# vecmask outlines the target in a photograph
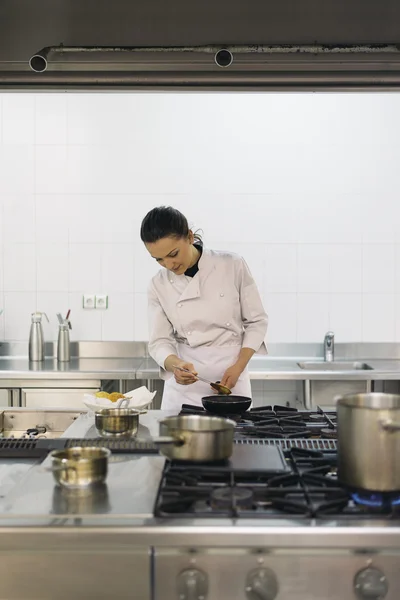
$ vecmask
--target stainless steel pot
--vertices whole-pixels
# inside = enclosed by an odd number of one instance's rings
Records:
[[[168,459],[177,460],[199,462],[208,462],[226,460],[232,455],[235,423],[228,419],[195,415],[186,415],[184,416],[168,417],[160,421],[159,427],[160,435],[166,437],[154,438],[153,441],[160,446],[160,450]]]
[[[141,412],[131,408],[109,408],[105,409],[101,409],[95,412],[95,425],[97,430],[102,437],[131,437],[136,435],[139,423],[139,416]]]
[[[73,447],[68,449],[52,451],[50,455],[52,462],[50,469],[57,484],[69,488],[81,488],[105,482],[108,470],[108,460],[111,454],[110,450],[106,448],[90,447]]]
[[[338,477],[340,481],[349,486],[357,489],[384,492],[400,491],[400,395],[395,395],[379,393],[346,395],[338,399],[337,406],[338,432]]]

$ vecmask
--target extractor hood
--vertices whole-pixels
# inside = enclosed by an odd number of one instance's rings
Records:
[[[394,0],[175,0],[29,0],[0,0],[0,89],[105,89],[258,90],[281,90],[400,89],[400,1]]]

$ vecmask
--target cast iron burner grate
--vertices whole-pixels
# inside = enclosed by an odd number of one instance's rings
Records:
[[[260,471],[233,471],[223,466],[209,470],[206,466],[182,465],[172,462],[166,463],[156,499],[154,510],[155,516],[161,518],[228,518],[275,519],[284,518],[329,520],[333,518],[340,520],[363,520],[378,516],[375,509],[371,510],[354,502],[351,493],[337,481],[336,462],[336,452],[323,452],[301,448],[291,448],[285,452],[286,460],[292,471],[282,474]],[[385,503],[379,511],[379,519],[400,519],[399,507]]]
[[[236,422],[236,438],[242,437],[246,438],[253,437],[260,439],[311,439],[322,438],[337,439],[337,421],[336,412],[323,410],[319,407],[314,411],[301,411],[296,408],[278,405],[252,408],[241,415],[229,415],[229,417]],[[208,414],[204,409],[191,405],[183,404],[180,414]]]

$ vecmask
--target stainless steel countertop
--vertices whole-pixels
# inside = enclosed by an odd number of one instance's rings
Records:
[[[3,380],[25,380],[30,379],[34,380],[41,379],[64,380],[84,380],[119,379],[128,380],[135,379],[137,370],[143,362],[143,357],[125,358],[71,358],[70,363],[58,363],[56,359],[47,358],[41,363],[30,363],[27,357],[15,357],[0,357],[0,387]]]
[[[63,492],[55,486],[52,474],[43,470],[49,459],[41,466],[35,463],[19,476],[13,487],[0,502],[0,550],[33,550],[39,546],[48,549],[63,543],[63,549],[76,547],[77,543],[84,543],[86,548],[105,543],[117,544],[120,548],[134,545],[143,547],[200,546],[222,547],[226,546],[290,548],[372,548],[376,547],[399,548],[400,522],[373,520],[354,521],[329,518],[318,520],[300,518],[248,519],[156,519],[151,515],[165,458],[157,456],[114,455],[106,485],[95,498],[82,498]],[[95,433],[93,416],[87,413],[74,422],[65,434],[69,437],[90,437]],[[150,411],[141,417],[140,438],[158,433],[158,420],[172,412]],[[0,490],[3,490],[4,472],[15,473],[15,465],[1,461],[0,468]],[[79,507],[86,509],[80,513]]]
[[[300,368],[297,363],[306,361],[323,362],[322,358],[316,358],[312,356],[296,356],[290,357],[254,356],[249,363],[249,372],[251,380],[305,380],[309,379],[318,380],[358,380],[362,381],[375,380],[400,380],[400,360],[390,359],[362,359],[373,369],[369,370],[350,370],[332,371],[310,370]],[[145,358],[136,372],[136,379],[157,379],[159,375],[158,365],[150,358]],[[350,358],[336,358],[340,361],[346,360],[352,362]]]
[[[107,379],[118,380],[148,379],[153,380],[159,378],[159,370],[157,364],[150,358],[139,357],[127,358],[72,358],[69,363],[59,363],[54,359],[49,358],[41,363],[32,363],[25,357],[0,357],[0,387],[22,387],[27,380],[78,380],[82,381]],[[298,366],[297,362],[323,360],[310,356],[284,357],[260,357],[256,356],[250,361],[249,366],[250,378],[254,380],[305,380],[309,379],[318,380],[400,380],[400,359],[363,359],[373,369],[365,370],[317,371],[302,369]]]

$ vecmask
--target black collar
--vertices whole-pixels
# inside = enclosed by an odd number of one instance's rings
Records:
[[[198,259],[194,265],[186,270],[184,274],[185,276],[194,277],[197,273],[199,269],[198,265],[203,249],[203,243],[200,241],[198,241],[192,245],[200,252]]]

